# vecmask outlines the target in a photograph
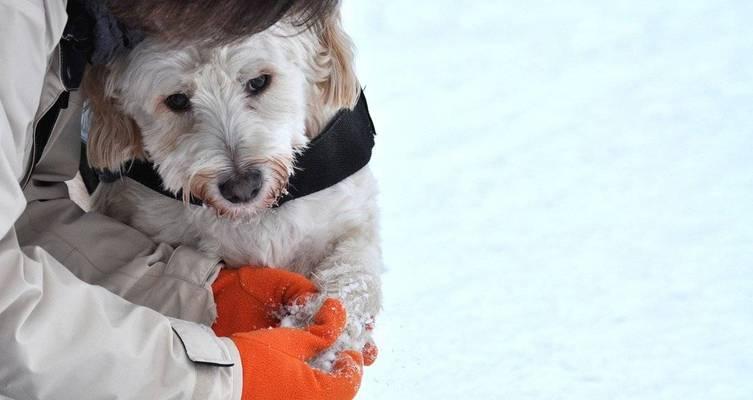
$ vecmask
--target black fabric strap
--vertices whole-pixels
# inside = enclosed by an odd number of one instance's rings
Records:
[[[320,191],[336,184],[353,174],[357,172],[369,163],[376,133],[369,111],[365,95],[362,90],[357,104],[353,110],[340,110],[328,124],[319,136],[312,141],[304,152],[296,161],[296,173],[291,177],[288,187],[288,193],[279,200],[278,205]]]
[[[369,163],[376,133],[365,96],[362,90],[357,104],[353,110],[340,110],[327,125],[320,135],[314,139],[296,161],[296,172],[290,179],[287,194],[281,198],[275,206],[279,206],[289,201],[323,190],[336,184],[357,172]],[[183,192],[173,193],[163,187],[161,178],[150,161],[135,160],[126,164],[121,172],[105,171],[98,171],[99,180],[103,182],[113,182],[122,177],[128,177],[157,192],[166,196],[182,200]],[[191,196],[190,203],[197,205],[203,204],[199,199]],[[91,175],[91,172],[82,172],[82,175]]]
[[[154,164],[148,161],[142,160],[133,160],[124,165],[123,170],[118,172],[108,171],[98,171],[99,182],[112,183],[124,177],[128,177],[136,181],[152,190],[172,198],[183,201],[183,195],[182,190],[176,193],[166,190],[163,186],[163,182],[155,168]],[[193,196],[189,198],[190,203],[196,205],[202,205],[201,200]]]

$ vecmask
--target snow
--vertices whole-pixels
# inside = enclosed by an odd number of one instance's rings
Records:
[[[345,24],[359,48],[357,65],[379,133],[373,168],[380,179],[383,245],[388,272],[384,276],[385,305],[375,330],[381,357],[366,371],[359,399],[753,399],[753,80],[753,2],[725,0],[645,1],[449,1],[347,0],[344,7]]]
[[[334,372],[335,364],[342,351],[356,349],[363,349],[371,339],[370,331],[359,329],[373,324],[372,316],[364,317],[353,312],[346,323],[349,328],[344,330],[333,344],[313,358],[305,361],[312,367],[330,374]],[[280,320],[280,326],[288,328],[307,328],[317,323],[315,317],[322,308],[327,296],[322,294],[308,298],[304,304],[293,304],[284,306],[276,313]]]

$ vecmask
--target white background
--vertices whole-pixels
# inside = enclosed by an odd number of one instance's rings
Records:
[[[384,253],[388,271],[384,277],[385,306],[376,326],[381,357],[366,373],[359,399],[645,399],[753,400],[753,2],[721,0],[647,1],[553,1],[345,0],[344,21],[358,48],[358,67],[379,133],[373,167],[380,179]]]

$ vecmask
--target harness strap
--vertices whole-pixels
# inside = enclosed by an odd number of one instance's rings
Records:
[[[369,163],[375,142],[376,131],[370,115],[366,98],[362,90],[358,101],[353,110],[342,110],[330,121],[321,134],[312,140],[308,147],[296,162],[297,172],[291,177],[288,189],[288,193],[279,200],[279,204],[320,191],[336,184],[357,172]]]

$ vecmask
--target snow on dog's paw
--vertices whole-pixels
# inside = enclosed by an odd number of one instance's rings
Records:
[[[280,322],[280,327],[297,328],[304,328],[308,326],[312,323],[314,315],[318,312],[325,298],[321,296],[311,296],[305,303],[301,304],[296,303],[291,305],[285,306],[281,309],[278,315]]]
[[[366,317],[347,311],[347,321],[344,331],[332,346],[315,357],[308,361],[311,366],[327,372],[331,371],[339,353],[346,350],[354,350],[361,351],[367,342],[371,341],[371,332],[367,327],[374,322],[371,316]],[[313,322],[313,318],[327,297],[323,295],[312,296],[305,304],[295,304],[284,307],[279,314],[280,320],[280,327],[297,328],[305,328]]]

